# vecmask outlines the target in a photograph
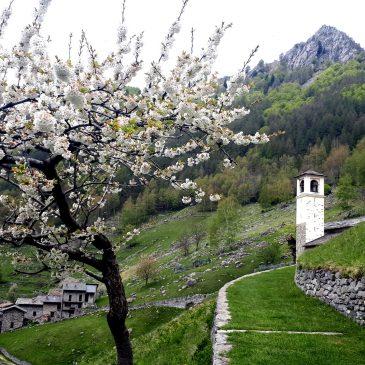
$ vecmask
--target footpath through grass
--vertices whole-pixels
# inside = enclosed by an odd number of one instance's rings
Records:
[[[322,268],[342,272],[342,274],[355,277],[365,275],[365,223],[361,223],[338,236],[334,238],[329,242],[306,252],[300,257],[299,262],[300,267],[312,269]]]
[[[275,364],[338,365],[365,364],[365,329],[340,314],[331,307],[314,298],[305,296],[295,285],[293,281],[295,269],[291,267],[243,279],[228,289],[228,300],[232,318],[226,328],[233,329],[271,330],[291,331],[342,332],[343,336],[334,336],[294,334],[233,333],[229,335],[229,342],[234,346],[229,354],[231,365],[246,364],[254,365],[259,364]]]

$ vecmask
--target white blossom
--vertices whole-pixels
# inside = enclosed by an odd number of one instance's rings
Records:
[[[190,204],[192,202],[192,198],[188,196],[184,196],[182,199],[183,204]]]
[[[221,198],[222,197],[218,194],[211,194],[209,197],[210,201],[215,202],[220,200]]]
[[[48,133],[55,132],[56,120],[49,112],[42,110],[34,113],[34,130],[37,132]]]

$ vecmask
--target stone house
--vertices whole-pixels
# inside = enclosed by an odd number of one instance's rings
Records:
[[[95,304],[96,296],[97,292],[98,284],[86,284],[85,304],[85,306],[91,306]]]
[[[38,296],[37,298],[41,301],[43,302],[43,308],[42,321],[53,321],[57,320],[61,318],[62,296],[50,295],[47,295],[43,296]]]
[[[18,298],[15,303],[16,311],[22,310],[21,311],[26,322],[31,321],[40,323],[52,321],[56,321],[63,318],[67,318],[79,315],[82,313],[82,309],[93,306],[95,303],[98,284],[88,284],[80,282],[68,282],[63,284],[62,290],[53,291],[52,296],[51,294],[38,296],[33,298]],[[5,303],[3,307],[9,307],[13,305],[12,303]],[[18,326],[18,321],[13,320],[14,326]],[[11,323],[7,319],[7,323]],[[18,327],[10,327],[13,328],[20,328]],[[22,326],[24,321],[22,320]]]
[[[34,297],[36,298],[19,298],[17,299],[15,304],[19,307],[26,311],[25,316],[26,320],[40,322],[42,321],[43,311],[43,303],[39,297]]]
[[[9,305],[7,306],[0,306],[0,333],[4,332],[9,331],[23,327],[25,321],[25,317],[26,311],[18,306],[16,305]]]
[[[70,282],[68,283],[64,283],[62,290],[62,317],[70,317],[81,314],[82,308],[94,305],[96,297],[96,293],[98,285],[96,284],[88,284],[76,282]]]

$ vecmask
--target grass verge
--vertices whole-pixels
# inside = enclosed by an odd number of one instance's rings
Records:
[[[304,364],[309,365],[342,365],[365,364],[365,329],[340,314],[331,307],[314,298],[307,296],[295,286],[293,279],[295,269],[291,267],[265,273],[244,279],[238,282],[228,289],[228,300],[232,318],[227,328],[234,329],[288,330],[327,332],[340,332],[344,335],[331,336],[302,334],[285,334],[233,333],[229,335],[229,341],[233,346],[228,355],[231,361],[231,365],[245,364],[256,365],[262,365],[266,364],[275,365],[283,364],[290,365]]]
[[[342,274],[354,277],[365,276],[365,223],[361,223],[329,241],[325,244],[305,252],[298,260],[300,267],[311,269],[321,268],[336,271],[340,271]]]

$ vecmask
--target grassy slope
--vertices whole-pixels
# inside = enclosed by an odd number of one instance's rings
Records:
[[[159,216],[137,237],[133,240],[130,248],[125,247],[121,249],[118,255],[123,271],[123,276],[126,287],[127,294],[136,293],[137,297],[136,303],[199,293],[211,293],[216,291],[228,281],[252,271],[259,263],[254,255],[244,258],[242,267],[238,268],[233,264],[228,267],[222,267],[221,262],[224,258],[219,258],[217,254],[218,247],[208,247],[206,240],[197,251],[193,246],[189,257],[183,257],[181,251],[173,247],[183,232],[189,232],[193,224],[199,223],[206,224],[213,213],[198,213],[195,208],[187,208],[180,212],[168,215]],[[294,204],[284,208],[278,207],[262,214],[259,204],[251,204],[241,208],[240,231],[238,235],[241,240],[251,240],[257,242],[274,242],[289,234],[294,234]],[[159,277],[146,286],[139,280],[134,280],[134,269],[142,254],[152,254],[156,254],[160,271]],[[198,282],[195,286],[182,290],[178,290],[185,284],[184,277],[195,271]],[[192,264],[196,259],[204,259],[210,257],[211,263],[195,269]],[[186,268],[184,272],[174,273],[171,263],[177,261]],[[276,229],[277,231],[260,236],[269,229]],[[105,305],[107,301],[105,297],[99,301],[99,305]],[[166,294],[161,294],[160,287],[164,287]]]
[[[210,272],[204,272],[205,270],[219,265],[215,247],[211,250],[203,245],[197,252],[192,249],[192,254],[184,259],[178,250],[171,249],[171,245],[178,240],[183,232],[189,232],[193,223],[205,224],[214,213],[198,213],[195,208],[190,207],[178,212],[165,214],[152,218],[141,234],[132,243],[136,245],[131,248],[122,248],[119,253],[119,257],[123,271],[124,279],[127,285],[127,293],[137,293],[137,302],[156,300],[166,297],[182,296],[198,292],[205,293],[214,292],[227,281],[253,270],[247,262],[241,270],[234,267],[226,268],[219,268]],[[251,204],[241,208],[241,216],[239,237],[243,239],[253,239],[257,241],[273,242],[288,234],[294,234],[295,208],[293,203],[283,209],[279,205],[268,212],[262,213],[258,204]],[[5,282],[0,283],[0,300],[5,299],[11,283],[18,283],[17,296],[31,296],[45,292],[54,286],[46,272],[39,276],[27,276],[14,273],[8,259],[0,255],[0,263],[4,276]],[[158,280],[145,287],[141,282],[134,283],[132,279],[135,267],[142,254],[152,254],[158,253],[159,266],[162,270]],[[186,275],[192,272],[202,272],[197,286],[179,292],[179,288],[183,283],[173,283],[183,275],[173,273],[169,263],[173,260],[177,260],[188,269],[182,274]],[[194,259],[212,257],[212,263],[196,270],[191,266]],[[332,220],[339,218],[343,212],[336,208],[326,211],[327,219]],[[278,230],[261,238],[261,234],[271,228]],[[158,289],[165,285],[166,294],[162,295]],[[101,299],[101,304],[107,304],[107,299]],[[114,220],[118,221],[117,215]]]
[[[353,276],[361,276],[365,275],[365,222],[355,227],[348,230],[336,237],[326,244],[305,252],[299,259],[300,266],[306,268],[323,268],[331,270],[340,270],[343,274]]]
[[[0,346],[4,347],[11,353],[19,358],[30,362],[34,365],[43,365],[47,364],[58,365],[70,365],[84,361],[85,364],[94,364],[93,359],[110,352],[114,345],[106,321],[105,314],[100,312],[95,314],[46,325],[31,327],[13,332],[0,335]],[[169,321],[174,317],[180,314],[182,311],[178,309],[164,308],[152,308],[143,310],[132,311],[130,317],[127,322],[130,329],[132,329],[132,338],[135,339],[155,329],[160,325]]]
[[[365,364],[365,330],[330,307],[313,298],[305,296],[293,283],[294,268],[286,268],[245,279],[228,289],[228,297],[232,318],[227,328],[242,329],[287,330],[316,331],[329,331],[344,332],[343,336],[328,337],[312,335],[262,334],[251,333],[230,335],[229,341],[233,344],[233,348],[229,355],[233,365],[245,363],[252,365],[261,364],[303,364],[320,365],[327,364],[336,365]]]
[[[210,334],[215,305],[214,301],[207,302],[181,314],[181,315],[151,332],[134,340],[133,343],[136,365],[148,365],[152,364],[165,365],[180,365],[184,364],[195,365],[210,365],[212,353],[210,338]],[[114,364],[114,353],[111,352],[105,356],[97,356],[91,364],[95,365]],[[91,363],[87,361],[83,361],[79,365],[89,365]]]

